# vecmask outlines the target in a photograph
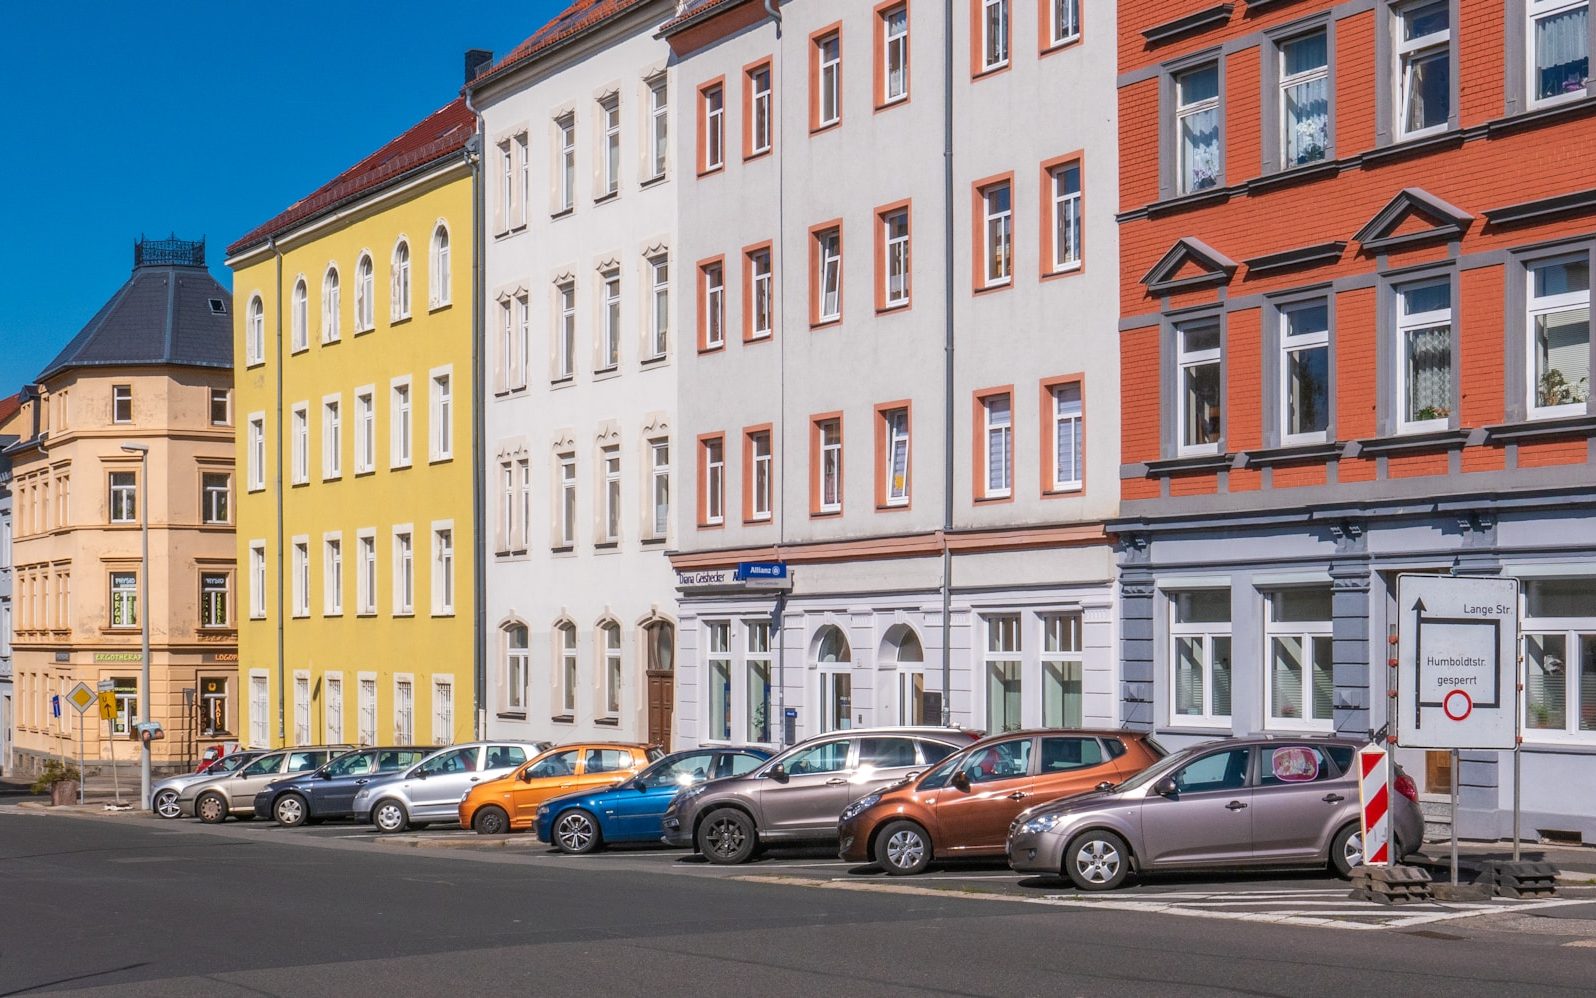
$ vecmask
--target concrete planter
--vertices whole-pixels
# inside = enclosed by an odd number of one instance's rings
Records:
[[[52,784],[50,789],[51,805],[58,806],[78,803],[79,789],[80,785],[78,781],[73,780],[69,781],[63,781]]]

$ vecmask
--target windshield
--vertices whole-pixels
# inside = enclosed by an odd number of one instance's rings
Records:
[[[1188,762],[1204,746],[1197,746],[1181,750],[1158,761],[1148,768],[1111,788],[1116,793],[1137,789],[1161,778]]]
[[[325,767],[323,771],[327,777],[333,778],[370,773],[373,769],[373,753],[367,752],[354,752],[342,756],[334,760]]]

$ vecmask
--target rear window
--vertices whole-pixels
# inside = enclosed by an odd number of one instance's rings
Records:
[[[1344,774],[1354,772],[1354,761],[1358,750],[1352,745],[1334,744],[1325,747],[1326,752],[1339,771]]]
[[[879,768],[893,768],[912,767],[917,765],[916,753],[913,741],[906,738],[863,738],[860,743],[859,759],[858,763],[861,767],[867,765]]]
[[[285,772],[290,773],[297,773],[310,771],[319,767],[325,758],[324,754],[307,752],[296,752],[291,754]]]
[[[1105,761],[1102,748],[1097,738],[1085,737],[1043,737],[1041,744],[1041,774],[1062,772],[1099,765]]]
[[[586,754],[584,765],[586,774],[594,774],[619,771],[629,766],[632,762],[630,753],[622,750],[608,749],[588,749]]]
[[[764,760],[760,757],[744,753],[722,755],[717,764],[714,777],[719,778],[743,775],[752,771],[760,765]]]
[[[1126,754],[1128,750],[1123,741],[1117,738],[1108,738],[1103,740],[1103,743],[1106,747],[1110,758],[1118,758]]]
[[[525,750],[521,746],[511,745],[498,745],[489,747],[486,768],[491,769],[506,768],[520,765],[526,761],[527,757]]]
[[[1259,765],[1259,785],[1265,787],[1316,782],[1333,778],[1335,774],[1328,766],[1323,752],[1316,746],[1295,745],[1261,746]]]

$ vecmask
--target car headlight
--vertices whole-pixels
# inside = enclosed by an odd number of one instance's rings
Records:
[[[368,789],[362,789],[356,792],[355,799],[357,800],[368,799],[371,795],[371,791]]]
[[[1028,834],[1039,834],[1047,832],[1054,828],[1065,816],[1060,813],[1046,813],[1026,820],[1021,826],[1021,830]]]
[[[537,811],[537,815],[540,819],[545,816],[550,812],[551,808],[548,804],[543,804],[538,807]]]
[[[848,805],[841,814],[839,820],[843,822],[850,821],[880,801],[882,795],[878,791],[860,798]]]
[[[468,790],[461,794],[460,801],[462,803],[464,803],[470,795],[470,791]]]

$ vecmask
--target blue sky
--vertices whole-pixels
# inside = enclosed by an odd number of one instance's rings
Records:
[[[0,189],[7,229],[0,241],[0,395],[11,394],[36,375],[127,277],[137,236],[207,238],[211,271],[230,288],[224,247],[456,95],[463,80],[463,53],[470,47],[504,53],[565,6],[566,0],[482,0],[351,2],[208,0],[91,0],[87,3],[7,3],[0,24]]]

